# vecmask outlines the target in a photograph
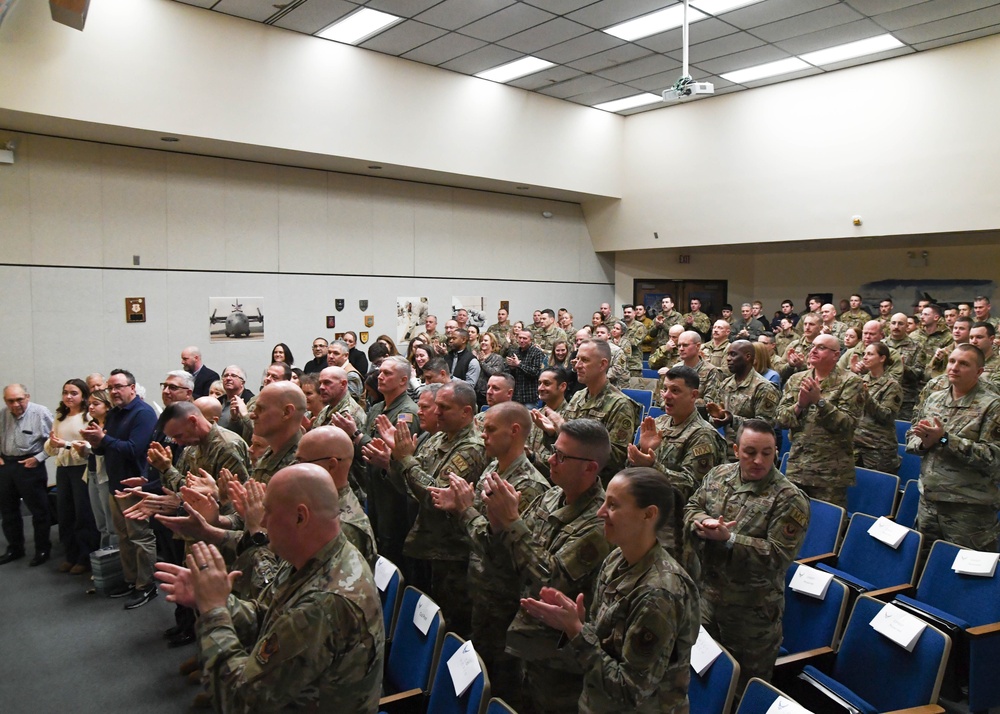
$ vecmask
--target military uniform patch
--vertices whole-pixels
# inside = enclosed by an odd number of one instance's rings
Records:
[[[632,635],[630,639],[630,645],[632,650],[643,656],[648,656],[652,655],[660,638],[651,630],[644,627]]]
[[[798,533],[800,529],[798,525],[794,523],[787,523],[783,529],[783,534],[788,538],[794,538]]]
[[[461,475],[468,472],[470,469],[468,462],[460,455],[455,455],[452,460],[454,466],[457,474]]]
[[[585,563],[592,563],[600,558],[600,554],[596,546],[592,542],[588,541],[581,546],[579,553],[581,561]]]
[[[695,447],[692,450],[692,456],[696,458],[711,454],[713,450],[711,445],[707,444],[703,444]]]
[[[265,666],[273,655],[277,654],[279,648],[276,635],[270,635],[261,645],[255,657],[257,661],[261,666]]]

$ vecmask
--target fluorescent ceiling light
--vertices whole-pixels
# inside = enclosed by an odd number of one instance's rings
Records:
[[[321,30],[316,36],[326,39],[348,44],[357,44],[363,41],[394,24],[399,22],[403,19],[390,14],[367,8],[363,8]]]
[[[625,22],[603,30],[605,32],[626,41],[631,41],[667,31],[681,26],[683,22],[683,4],[677,4],[662,10]],[[688,18],[689,24],[708,16],[693,8],[689,10]]]
[[[813,65],[826,65],[858,57],[903,47],[903,43],[890,34],[885,34],[801,55],[802,59]]]
[[[812,65],[808,64],[798,57],[792,57],[785,59],[719,75],[724,79],[735,84],[743,84],[752,81],[806,69],[811,69]]]
[[[698,9],[715,16],[742,7],[760,2],[762,0],[690,0]]]
[[[648,93],[644,93],[596,105],[594,105],[594,108],[610,112],[615,112],[622,111],[662,101],[662,98],[658,95]]]
[[[527,56],[520,59],[479,73],[474,76],[496,82],[503,83],[552,67],[554,63],[539,58]]]

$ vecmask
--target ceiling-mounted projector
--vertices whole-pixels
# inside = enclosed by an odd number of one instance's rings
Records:
[[[695,82],[690,75],[682,75],[673,86],[667,89],[662,92],[662,100],[666,102],[682,100],[694,95],[709,95],[714,94],[714,85],[709,82]]]

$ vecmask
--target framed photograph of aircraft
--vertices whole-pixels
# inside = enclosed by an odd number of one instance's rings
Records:
[[[216,342],[239,339],[262,340],[264,336],[263,298],[259,297],[242,298],[238,297],[211,297],[209,301],[209,313],[210,341]]]

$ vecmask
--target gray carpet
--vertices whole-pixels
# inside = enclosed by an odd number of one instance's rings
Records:
[[[140,609],[125,612],[122,600],[84,594],[90,584],[90,574],[74,576],[55,572],[61,560],[61,548],[56,545],[51,561],[39,567],[28,567],[33,550],[30,540],[30,525],[26,524],[29,533],[28,554],[24,559],[0,566],[0,682],[0,708],[5,714],[92,713],[141,712],[145,714],[186,712],[198,689],[178,674],[178,664],[195,653],[194,645],[169,650],[161,632],[173,624],[173,605],[165,601],[163,593]],[[7,544],[1,543],[0,554]]]

